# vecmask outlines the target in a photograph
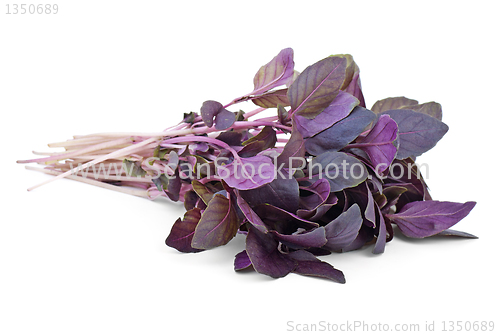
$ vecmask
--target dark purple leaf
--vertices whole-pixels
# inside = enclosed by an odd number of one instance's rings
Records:
[[[319,248],[326,244],[327,241],[324,227],[319,227],[308,231],[297,233],[289,234],[282,234],[275,231],[270,232],[275,235],[275,237],[285,245],[292,248],[296,249],[311,248]]]
[[[288,118],[288,112],[284,107],[284,105],[280,104],[277,105],[278,120],[281,124],[285,125],[289,125],[290,124],[290,120]]]
[[[442,119],[442,108],[440,104],[435,102],[428,102],[426,103],[407,106],[405,106],[397,109],[409,109],[422,113],[426,114],[435,118],[441,121]]]
[[[196,193],[203,201],[204,203],[208,205],[208,204],[213,197],[214,193],[208,189],[205,185],[196,180],[192,180],[191,184],[193,189]]]
[[[385,208],[390,209],[392,206],[397,204],[399,199],[403,193],[404,193],[408,190],[406,187],[396,186],[390,186],[383,189],[383,195],[386,199],[386,203],[384,203]]]
[[[243,251],[237,254],[236,255],[234,261],[234,269],[235,271],[239,271],[250,267],[252,264],[245,249]]]
[[[376,172],[380,174],[388,168],[396,156],[397,150],[393,143],[396,139],[398,135],[398,125],[389,115],[381,115],[374,127],[370,131],[367,136],[363,138],[354,144],[355,145],[365,151],[369,157]]]
[[[287,48],[280,51],[281,52],[268,63],[260,68],[254,78],[254,91],[250,94],[255,95],[259,95],[275,87],[286,84],[294,74],[293,50],[291,48]]]
[[[267,228],[264,223],[261,219],[251,208],[248,204],[241,196],[237,196],[237,203],[243,214],[249,223],[250,223],[261,232],[263,233],[267,233]]]
[[[376,206],[377,217],[376,226],[376,231],[377,239],[375,245],[375,246],[372,251],[373,254],[380,254],[384,253],[387,240],[387,234],[386,223],[383,215],[378,206]]]
[[[179,171],[177,168],[174,175],[169,177],[169,180],[167,188],[165,192],[169,198],[170,200],[174,201],[174,202],[179,200],[180,196],[180,192],[182,184],[181,183],[181,179],[179,175]]]
[[[303,186],[299,188],[312,194],[305,196],[301,196],[300,200],[300,204],[301,208],[308,210],[314,210],[322,204],[327,200],[330,194],[330,186],[329,182],[325,179],[320,179],[307,187]]]
[[[291,105],[292,111],[295,115],[300,115],[308,118],[312,118],[322,112],[336,97],[345,78],[346,59],[341,57],[328,57],[312,65],[307,67],[291,85],[288,89],[287,95]]]
[[[259,188],[245,191],[240,191],[240,195],[246,200],[251,207],[255,207],[257,205],[265,203],[278,207],[290,212],[296,212],[299,206],[299,186],[295,178],[282,177],[278,174],[277,178],[271,182]]]
[[[339,251],[353,242],[356,238],[361,227],[363,220],[359,206],[355,203],[346,211],[325,226],[327,240],[329,241],[322,247],[331,251]]]
[[[274,91],[271,91],[261,95],[251,98],[251,101],[258,106],[265,108],[277,108],[277,105],[281,105],[285,107],[290,105],[287,94],[288,90],[287,88],[278,90]]]
[[[231,146],[237,146],[241,145],[242,136],[242,132],[232,131],[226,131],[219,134],[216,139],[220,140],[226,143]]]
[[[373,112],[378,114],[389,110],[403,108],[401,107],[416,105],[418,104],[418,101],[401,96],[399,97],[394,97],[388,98],[375,102],[371,109]]]
[[[299,217],[291,212],[286,211],[282,209],[269,204],[261,204],[253,208],[265,224],[270,230],[274,230],[281,234],[291,234],[295,232],[300,228],[307,230],[311,230],[320,226],[318,224]]]
[[[357,159],[343,152],[324,152],[313,159],[310,163],[311,164],[309,177],[311,181],[315,181],[322,178],[326,178],[330,183],[331,191],[334,192],[340,191],[346,188],[357,186],[367,178],[368,174],[365,166]]]
[[[306,151],[313,155],[319,155],[326,151],[337,151],[343,148],[348,144],[359,136],[365,129],[365,128],[375,120],[376,115],[369,110],[358,106],[346,117],[325,130],[312,137],[305,140]]]
[[[306,167],[302,165],[305,157],[305,148],[303,139],[300,133],[293,128],[291,136],[283,149],[282,153],[278,157],[276,161],[278,166],[284,166],[284,168],[302,168]]]
[[[422,113],[407,109],[396,109],[383,112],[389,115],[397,123],[399,131],[399,146],[396,158],[399,159],[404,159],[413,156],[418,156],[435,146],[437,142],[441,139],[448,130],[448,126],[444,123],[433,117]]]
[[[475,202],[458,203],[452,202],[428,201],[417,201],[405,205],[398,213],[385,215],[387,218],[396,223],[404,235],[413,238],[422,238],[437,234],[453,226],[468,214],[476,204]]]
[[[235,114],[223,108],[222,104],[216,101],[209,100],[204,102],[200,110],[201,115],[202,119],[206,126],[212,127],[214,123],[214,116],[215,118],[215,128],[218,130],[223,130],[228,128],[234,124],[235,118]]]
[[[298,130],[304,138],[311,137],[330,127],[335,123],[343,119],[359,104],[359,100],[350,94],[340,90],[338,94],[335,98],[322,112],[315,117],[311,119],[298,115],[294,116],[296,124]]]
[[[374,200],[371,192],[366,182],[364,182],[353,188],[344,189],[345,197],[346,195],[347,206],[352,206],[350,205],[356,204],[359,206],[362,213],[364,224],[371,227],[376,227],[376,213]]]
[[[246,251],[256,272],[276,278],[283,277],[294,270],[297,265],[295,261],[286,255],[281,253],[278,249],[278,243],[271,234],[265,234],[250,225],[249,228],[246,240]]]
[[[193,190],[188,190],[184,195],[184,206],[187,211],[191,210],[191,209],[195,208],[197,202],[199,198],[195,191]]]
[[[316,258],[314,255],[307,251],[303,250],[299,250],[288,254],[288,256],[297,262],[297,265],[293,272],[301,275],[317,277],[329,279],[335,282],[341,283],[345,283],[345,278],[342,272],[336,269],[331,265]]]
[[[271,158],[261,155],[251,157],[241,158],[226,165],[217,165],[217,173],[230,187],[241,190],[245,190],[254,189],[266,184],[273,182],[275,171]]]
[[[352,56],[350,54],[339,55],[339,56],[345,57],[347,61],[346,70],[346,77],[342,86],[340,89],[352,95],[358,99],[361,107],[366,107],[361,87],[360,75],[360,71],[358,66],[354,61]]]
[[[174,248],[181,252],[199,252],[203,249],[192,248],[191,244],[196,227],[200,219],[201,215],[199,208],[195,208],[186,212],[182,221],[180,218],[176,221],[172,227],[169,235],[166,240],[166,245]]]
[[[354,240],[353,242],[346,246],[341,249],[341,252],[348,252],[354,250],[360,249],[361,248],[365,245],[369,243],[371,243],[374,238],[374,230],[373,228],[366,225],[362,225],[359,231],[357,236]]]
[[[318,221],[322,219],[327,211],[331,208],[338,203],[338,198],[334,193],[330,193],[326,201],[313,210],[306,210],[302,209],[297,211],[297,216],[312,221]]]
[[[453,236],[466,238],[477,239],[478,237],[469,233],[454,230],[450,229],[447,229],[435,235],[440,236]]]
[[[239,223],[234,209],[231,204],[230,200],[220,194],[216,194],[211,200],[203,213],[199,222],[196,227],[192,242],[192,247],[200,249],[209,249],[226,244],[235,236],[239,226]]]
[[[276,131],[270,126],[265,126],[258,134],[242,143],[245,146],[237,154],[242,157],[247,157],[254,156],[259,153],[269,148],[273,148],[277,141]]]

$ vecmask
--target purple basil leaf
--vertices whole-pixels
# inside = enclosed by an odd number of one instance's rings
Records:
[[[278,121],[283,125],[290,124],[290,122],[288,119],[288,111],[283,107],[285,106],[281,104],[277,104]]]
[[[388,110],[397,109],[407,106],[418,105],[418,101],[401,96],[399,97],[394,97],[388,98],[375,102],[371,109],[374,113],[378,114],[384,112]]]
[[[317,156],[310,162],[312,166],[311,169],[312,174],[309,176],[312,181],[315,181],[322,178],[326,178],[330,183],[331,191],[334,192],[340,191],[344,189],[356,186],[364,181],[368,175],[366,168],[359,160],[343,152],[337,152],[327,151]]]
[[[191,210],[191,209],[195,208],[197,202],[199,198],[195,191],[193,190],[188,190],[184,195],[184,206],[187,211]]]
[[[360,208],[362,215],[364,219],[363,221],[365,225],[372,227],[376,227],[376,213],[374,200],[371,192],[366,182],[364,182],[359,185],[355,187],[346,189],[344,191],[349,206],[353,204],[357,204]]]
[[[200,152],[207,152],[209,149],[210,148],[208,144],[203,142],[201,143],[193,143],[189,145],[188,144],[188,149],[190,153],[190,154],[194,155]]]
[[[299,207],[299,186],[295,178],[288,178],[287,176],[283,177],[278,174],[276,178],[271,182],[259,188],[245,191],[240,191],[240,195],[246,200],[251,207],[264,203],[269,204],[293,213],[296,212]]]
[[[241,196],[237,196],[237,203],[243,214],[249,223],[251,224],[261,232],[263,233],[267,233],[268,232],[267,228],[264,223],[261,219],[251,208],[248,204]]]
[[[339,90],[338,94],[335,98],[322,112],[315,117],[311,119],[298,115],[294,116],[297,128],[304,138],[311,137],[328,128],[337,122],[343,119],[359,104],[359,100],[350,94]]]
[[[397,149],[393,143],[396,139],[398,135],[398,125],[389,115],[381,115],[374,127],[370,131],[367,136],[363,138],[354,145],[360,144],[359,147],[368,154],[373,166],[379,174],[384,171],[390,166],[396,155]],[[377,168],[378,165],[382,168]]]
[[[270,230],[274,230],[281,234],[292,234],[300,228],[307,230],[311,230],[320,226],[318,224],[299,217],[291,212],[286,211],[282,209],[269,204],[261,204],[254,207],[254,211],[255,211]]]
[[[243,251],[237,254],[236,255],[234,261],[234,269],[235,271],[239,271],[250,267],[252,264],[245,249]]]
[[[316,258],[314,255],[307,251],[303,250],[299,250],[288,254],[288,256],[297,262],[297,265],[293,272],[301,275],[319,277],[329,279],[335,282],[341,283],[345,283],[345,277],[341,271],[336,269],[331,265]]]
[[[181,185],[181,179],[179,175],[179,169],[177,169],[176,168],[174,176],[170,176],[167,188],[165,192],[169,198],[170,200],[174,201],[174,202],[179,200],[180,196]]]
[[[284,166],[284,168],[303,168],[302,163],[304,161],[305,153],[305,148],[303,139],[300,133],[293,126],[292,133],[281,154],[276,158],[277,166]]]
[[[338,198],[334,193],[330,193],[326,201],[313,210],[299,210],[297,211],[297,215],[302,218],[305,219],[312,221],[317,221],[321,220],[328,210],[332,207],[338,203]]]
[[[222,141],[226,143],[231,146],[238,146],[241,144],[242,136],[242,132],[232,131],[233,130],[229,131],[222,132],[215,138]]]
[[[276,131],[270,126],[265,126],[258,134],[242,143],[245,146],[237,153],[242,157],[247,157],[254,156],[259,153],[267,149],[274,147],[277,141]]]
[[[274,179],[275,170],[271,159],[262,155],[251,157],[241,158],[226,165],[217,165],[217,173],[230,187],[242,190],[254,189],[266,184],[271,183]]]
[[[376,224],[377,224],[376,228],[377,232],[377,239],[375,245],[375,246],[372,251],[373,254],[380,254],[384,253],[387,240],[387,234],[386,223],[383,215],[379,207],[376,204],[377,219]]]
[[[452,202],[428,201],[417,201],[405,205],[398,213],[385,215],[387,218],[396,223],[404,235],[413,238],[423,238],[437,234],[453,226],[468,214],[476,204],[475,202],[458,203]]]
[[[361,107],[366,107],[361,87],[360,72],[359,68],[355,62],[350,54],[337,55],[343,57],[347,59],[346,71],[346,76],[343,84],[341,88],[345,92],[349,93],[358,99]]]
[[[276,241],[272,235],[263,233],[250,225],[248,231],[246,242],[246,251],[255,270],[260,273],[276,278],[283,277],[294,270],[297,264],[294,260],[283,254],[278,249],[278,241]]]
[[[406,187],[394,186],[389,186],[383,189],[383,195],[386,199],[386,203],[384,203],[384,208],[390,209],[392,206],[397,204],[399,199],[403,193],[404,193],[408,190]]]
[[[327,241],[326,236],[325,227],[320,227],[301,233],[296,233],[288,235],[279,233],[275,231],[270,232],[275,235],[277,239],[287,246],[296,249],[311,248],[319,248],[326,244]]]
[[[440,104],[435,102],[427,102],[427,103],[404,106],[397,109],[408,109],[423,113],[433,117],[441,121],[442,119],[442,108]]]
[[[283,89],[268,92],[264,94],[256,96],[251,98],[251,101],[258,106],[265,108],[277,108],[278,104],[285,107],[290,105],[287,94],[288,90],[287,88]]]
[[[376,117],[374,113],[367,109],[358,106],[346,117],[325,130],[312,137],[305,140],[306,151],[313,155],[319,155],[326,151],[337,151],[343,148],[348,144],[355,139],[364,131],[366,127],[374,121]]]
[[[208,249],[227,244],[236,234],[239,227],[239,224],[235,210],[231,204],[230,200],[219,194],[216,194],[211,200],[203,213],[199,222],[196,227],[192,242],[192,247],[200,249]]]
[[[328,198],[330,194],[330,186],[329,182],[325,179],[320,179],[312,184],[306,187],[300,187],[301,190],[305,190],[312,193],[311,195],[307,196],[301,196],[300,203],[301,207],[307,210],[314,210],[324,203]]]
[[[205,185],[195,179],[191,181],[191,184],[193,189],[196,193],[203,201],[204,203],[208,205],[208,204],[213,197],[214,193],[208,189]]]
[[[404,159],[413,156],[418,156],[435,146],[438,141],[444,136],[448,130],[448,126],[444,123],[433,117],[422,113],[407,109],[396,109],[383,112],[389,115],[397,123],[399,131],[399,146],[397,154],[397,159]]]
[[[173,225],[169,235],[166,240],[166,245],[174,248],[181,252],[199,252],[203,249],[192,248],[191,244],[196,227],[200,219],[201,215],[199,208],[195,208],[186,212],[182,220],[179,218]]]
[[[345,78],[346,59],[341,57],[328,57],[306,68],[290,86],[287,93],[293,113],[308,118],[313,118],[323,111],[336,97]]]
[[[223,130],[229,128],[234,123],[235,119],[235,114],[223,108],[222,104],[216,101],[208,100],[203,103],[200,111],[203,121],[207,127],[212,127],[214,123],[214,116],[215,118],[215,128],[218,130]]]
[[[369,243],[371,243],[374,238],[374,230],[373,228],[366,225],[362,225],[359,231],[357,236],[354,240],[353,242],[346,246],[341,249],[341,252],[348,252],[354,250],[360,249],[361,248],[365,245]]]
[[[331,251],[339,251],[353,242],[356,238],[361,227],[363,220],[359,206],[355,203],[346,211],[325,226],[327,240],[329,241],[322,247]]]
[[[254,91],[250,94],[254,95],[258,95],[278,86],[286,84],[294,74],[293,50],[291,48],[287,48],[280,51],[281,52],[268,63],[260,68],[254,78]]]
[[[212,127],[213,125],[213,120],[215,116],[219,113],[222,108],[223,110],[223,105],[220,103],[216,101],[210,100],[203,102],[200,112],[203,121],[207,127]]]
[[[440,236],[453,236],[466,238],[477,239],[478,237],[469,233],[450,229],[447,229],[435,235]]]
[[[236,119],[236,115],[232,112],[229,111],[225,109],[222,109],[215,117],[215,128],[218,130],[224,130],[232,126]]]

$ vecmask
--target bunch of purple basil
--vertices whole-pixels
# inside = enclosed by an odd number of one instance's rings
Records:
[[[425,172],[416,162],[416,158],[436,145],[449,128],[441,121],[441,106],[434,102],[420,104],[414,100],[403,97],[388,98],[376,102],[371,109],[367,109],[361,88],[358,66],[350,55],[333,55],[319,61],[300,73],[294,69],[293,50],[287,47],[259,70],[254,78],[254,90],[224,105],[216,101],[204,101],[199,113],[186,113],[180,123],[159,133],[103,133],[78,136],[66,142],[49,144],[53,147],[64,147],[67,151],[45,157],[17,162],[45,164],[43,172],[57,176],[53,180],[65,177],[106,188],[152,199],[161,196],[184,202],[186,213],[173,224],[165,244],[183,252],[198,252],[225,245],[239,233],[246,237],[246,247],[235,255],[234,270],[250,269],[277,278],[292,273],[320,277],[344,283],[344,274],[316,257],[334,252],[345,252],[370,246],[375,254],[383,253],[387,243],[393,239],[395,225],[405,237],[420,238],[441,235],[476,238],[470,234],[449,229],[471,211],[476,202],[457,203],[432,200],[425,181]],[[257,105],[257,109],[248,112],[227,110],[232,106],[245,101]],[[110,164],[104,176],[94,167],[100,162]],[[257,119],[264,111],[271,114]],[[74,175],[87,169],[83,176]],[[118,170],[116,162],[120,163],[122,170]]]
[[[370,110],[366,108],[361,88],[358,67],[350,55],[330,56],[308,67],[301,74],[294,70],[293,51],[288,48],[283,50],[271,61],[259,70],[254,79],[254,90],[224,106],[217,101],[205,101],[198,113],[185,114],[184,122],[189,123],[201,118],[206,127],[220,130],[216,137],[202,134],[191,140],[190,149],[167,146],[183,140],[166,140],[156,153],[157,158],[169,160],[165,156],[186,157],[192,167],[191,176],[174,183],[186,184],[183,192],[186,214],[175,222],[165,244],[183,252],[198,252],[227,244],[238,233],[246,235],[246,247],[235,256],[234,270],[251,268],[260,273],[276,278],[292,273],[325,278],[342,283],[346,282],[343,273],[316,257],[334,252],[346,252],[370,245],[374,254],[383,253],[387,242],[392,241],[395,225],[405,237],[420,238],[442,235],[476,238],[470,234],[448,229],[468,214],[476,202],[457,203],[432,200],[416,157],[434,147],[449,129],[441,120],[441,106],[434,102],[420,104],[414,100],[403,97],[388,98],[376,102]],[[246,121],[245,113],[227,111],[227,107],[243,101],[251,101],[262,109],[275,108],[276,114],[266,120],[277,122],[265,124],[266,119],[247,127],[233,125]],[[168,194],[168,181],[155,180],[159,190],[176,199],[181,187]],[[187,171],[178,165],[177,174],[186,176]]]

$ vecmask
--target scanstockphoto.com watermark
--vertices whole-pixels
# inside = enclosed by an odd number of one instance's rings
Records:
[[[298,157],[289,158],[288,164],[283,162],[279,163],[276,157],[268,162],[242,160],[231,160],[226,157],[217,157],[211,162],[186,161],[168,162],[152,157],[140,162],[115,163],[85,164],[80,163],[75,167],[70,161],[69,166],[74,175],[86,178],[123,181],[133,179],[152,180],[163,176],[169,178],[191,179],[195,178],[199,179],[206,178],[211,180],[224,179],[231,177],[237,179],[257,179],[269,181],[278,178],[293,178],[300,174],[302,179],[308,179],[315,180],[323,178],[334,179],[341,178],[359,180],[370,179],[374,176],[382,180],[389,178],[395,180],[415,178],[425,180],[429,178],[429,165],[425,163],[419,164],[415,162],[407,163],[393,162],[389,167],[386,163],[379,164],[369,172],[367,168],[363,163],[344,160],[320,164],[314,161]],[[179,173],[175,172],[178,167]]]
[[[440,321],[432,320],[419,322],[397,323],[371,322],[357,320],[353,321],[331,322],[328,321],[306,322],[286,321],[286,332],[294,332],[311,333],[315,332],[346,333],[350,332],[367,333],[400,332],[411,332],[415,333],[432,332],[442,333],[443,332],[493,332],[495,329],[495,322],[488,320],[456,320]]]

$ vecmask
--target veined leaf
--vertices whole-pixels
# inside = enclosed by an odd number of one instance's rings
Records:
[[[256,96],[251,98],[251,101],[258,106],[265,108],[276,108],[278,104],[279,104],[285,107],[290,105],[287,94],[288,89],[284,88],[286,89],[282,89],[268,92],[264,94]]]
[[[297,265],[295,261],[279,251],[278,248],[278,243],[271,234],[264,234],[252,226],[249,226],[249,228],[246,240],[246,252],[255,270],[260,273],[276,278],[283,277],[295,269]]]
[[[254,78],[254,91],[250,94],[255,95],[259,95],[275,87],[286,84],[294,74],[293,50],[291,48],[287,48],[280,51],[281,52],[268,63],[260,68]]]
[[[202,249],[208,249],[227,244],[236,234],[239,225],[237,216],[231,204],[229,199],[219,194],[215,194],[204,211],[198,224],[196,227],[191,244],[193,248]]]
[[[387,214],[386,217],[392,220],[400,229],[404,235],[414,238],[422,238],[437,234],[444,231],[454,225],[466,216],[472,210],[476,203],[472,202],[461,203],[433,201],[417,201],[406,204],[398,213],[392,214]]]
[[[165,241],[167,245],[176,249],[181,252],[199,252],[203,250],[203,249],[192,248],[191,244],[196,227],[201,217],[200,209],[196,208],[188,211],[184,214],[184,218],[181,220],[180,218],[176,221],[172,227],[169,235]]]
[[[325,130],[312,137],[305,140],[306,151],[313,155],[319,155],[327,151],[337,151],[343,148],[348,144],[359,136],[364,130],[377,116],[369,110],[358,106],[346,117]]]
[[[311,165],[309,178],[313,181],[315,181],[321,178],[326,178],[330,183],[331,191],[334,192],[340,191],[344,189],[356,186],[365,181],[368,176],[368,172],[363,164],[357,159],[345,153],[341,152],[327,151],[314,158],[311,162]]]
[[[399,159],[405,159],[414,156],[418,156],[435,146],[438,141],[445,135],[448,130],[448,126],[444,123],[433,117],[422,113],[407,109],[396,109],[383,112],[389,116],[397,123],[399,131],[399,146],[396,158]]]
[[[401,96],[399,97],[392,97],[384,99],[378,101],[372,106],[371,110],[376,114],[384,112],[388,110],[397,109],[407,106],[418,105],[418,101]]]
[[[313,118],[323,111],[336,97],[345,78],[346,59],[342,57],[328,57],[306,68],[292,84],[288,89],[288,97],[293,113],[308,118]]]
[[[342,91],[340,91],[333,101],[318,115],[311,119],[298,115],[294,116],[297,129],[301,134],[305,138],[311,137],[332,126],[332,125],[348,116],[355,107],[359,104],[359,100],[350,94]]]

